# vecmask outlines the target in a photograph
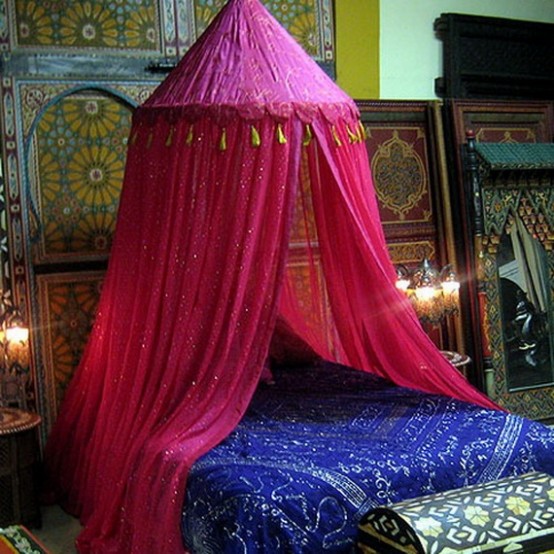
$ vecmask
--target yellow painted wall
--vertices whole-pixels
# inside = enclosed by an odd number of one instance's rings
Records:
[[[337,83],[347,94],[356,99],[374,99],[379,98],[379,76],[380,72],[379,63],[379,0],[335,0],[336,63],[337,73]]]
[[[416,0],[334,0],[337,84],[354,99],[435,99],[434,80],[442,74],[442,42],[434,35],[433,22],[442,13],[449,12],[554,23],[554,0]]]

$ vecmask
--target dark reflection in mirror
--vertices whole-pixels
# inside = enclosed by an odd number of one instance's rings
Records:
[[[545,251],[540,243],[531,237],[520,218],[515,217],[507,232],[502,236],[497,256],[500,285],[501,311],[505,353],[507,386],[511,390],[552,384],[554,380],[552,362],[552,341],[550,336],[549,305],[549,285]]]

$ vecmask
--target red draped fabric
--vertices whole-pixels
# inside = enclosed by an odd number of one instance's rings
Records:
[[[250,141],[250,127],[238,119],[227,128],[228,149],[220,152],[212,121],[196,121],[194,145],[185,146],[190,124],[175,127],[171,146],[165,146],[171,128],[162,117],[129,148],[127,168],[114,245],[96,321],[82,363],[69,389],[59,419],[48,442],[47,461],[55,475],[62,501],[71,512],[79,514],[86,526],[79,539],[80,552],[172,552],[180,550],[179,517],[187,469],[197,457],[225,437],[241,418],[259,378],[276,317],[277,296],[287,249],[289,215],[300,150],[300,125],[283,124],[288,143],[271,149],[244,148]],[[262,142],[272,143],[276,124],[269,119],[257,123]],[[140,129],[140,116],[134,125]]]
[[[184,551],[179,527],[187,474],[195,460],[226,437],[242,417],[261,375],[279,309],[284,320],[321,356],[383,375],[399,384],[448,395],[492,407],[491,401],[474,389],[446,362],[421,328],[409,304],[394,287],[394,272],[385,246],[355,104],[327,78],[275,22],[257,0],[232,0],[199,42],[134,117],[115,239],[95,323],[83,359],[72,381],[45,451],[46,468],[59,501],[85,524],[78,541],[80,552],[102,554]],[[300,291],[290,267],[295,255],[289,244],[291,221],[299,221],[307,228],[301,248],[309,275]]]

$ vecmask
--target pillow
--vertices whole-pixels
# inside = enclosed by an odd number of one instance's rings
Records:
[[[279,316],[277,320],[269,350],[269,355],[271,362],[278,365],[295,366],[310,364],[320,360],[320,356],[301,338],[297,335],[285,319]]]

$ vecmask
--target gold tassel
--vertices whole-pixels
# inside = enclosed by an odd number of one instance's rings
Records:
[[[280,145],[281,144],[285,144],[287,143],[287,139],[286,138],[281,124],[279,123],[277,127],[277,139]]]
[[[252,146],[257,147],[261,146],[261,139],[258,131],[253,124],[251,127],[251,138]]]
[[[358,142],[360,138],[358,134],[352,132],[348,124],[347,123],[346,128],[350,143],[354,143]]]
[[[336,129],[335,126],[332,126],[332,134],[334,139],[337,146],[341,147],[342,145],[342,143],[339,137]]]
[[[185,142],[187,146],[191,146],[193,141],[194,136],[193,129],[193,124],[191,124],[189,128]]]
[[[147,141],[146,148],[150,148],[152,143],[153,137],[153,133],[151,130],[148,136]]]
[[[174,126],[171,126],[165,143],[166,146],[171,146],[173,139],[174,130]]]
[[[310,125],[306,123],[305,128],[305,132],[303,140],[303,145],[307,147],[310,143],[313,137]]]
[[[219,144],[219,148],[221,151],[225,151],[227,149],[226,132],[226,128],[223,128]]]
[[[361,134],[361,138],[364,142],[366,140],[367,136],[365,128],[362,122],[360,120],[359,122],[359,127]]]

